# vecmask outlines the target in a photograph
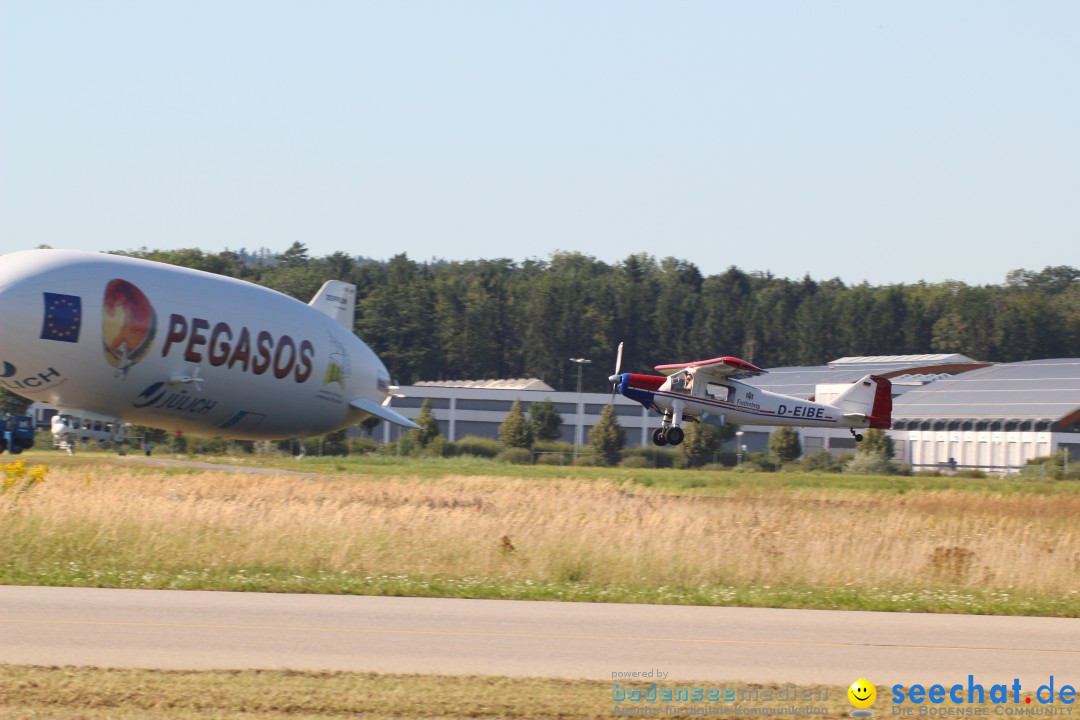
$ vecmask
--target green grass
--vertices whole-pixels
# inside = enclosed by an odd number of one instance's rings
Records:
[[[0,584],[17,585],[290,593],[343,594],[397,597],[431,597],[450,598],[784,608],[1058,617],[1080,617],[1080,596],[999,591],[923,588],[897,589],[850,587],[807,587],[747,585],[658,586],[644,583],[635,585],[568,580],[542,581],[493,577],[431,577],[407,574],[366,575],[289,567],[202,568],[169,570],[107,569],[71,562],[45,567],[0,569]]]
[[[874,492],[902,495],[906,493],[950,490],[986,494],[1080,495],[1080,481],[1070,480],[1060,481],[1012,477],[973,478],[949,476],[856,475],[791,471],[767,472],[745,472],[740,469],[669,469],[535,465],[513,465],[479,457],[428,458],[377,454],[350,456],[306,456],[301,460],[279,455],[262,456],[252,455],[216,456],[158,453],[153,457],[249,467],[271,468],[331,475],[386,477],[440,478],[448,475],[520,478],[606,480],[678,494],[713,495],[744,491],[748,492],[801,489]],[[96,467],[138,472],[189,474],[204,472],[198,469],[156,466],[142,463],[137,456],[118,458],[115,453],[93,450],[72,457],[58,451],[34,449],[21,455],[28,463],[38,462],[57,467],[81,466],[90,458]]]

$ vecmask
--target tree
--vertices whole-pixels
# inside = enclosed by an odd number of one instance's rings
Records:
[[[688,467],[698,467],[714,460],[716,454],[721,448],[725,440],[724,429],[710,423],[684,423],[685,436],[681,449]]]
[[[432,412],[431,403],[429,398],[425,398],[422,403],[420,411],[415,421],[422,429],[410,431],[410,438],[415,445],[421,449],[427,448],[431,442],[441,435],[438,424]]]
[[[309,261],[308,252],[306,245],[296,240],[291,246],[278,257],[280,264],[285,267],[295,267],[307,265]]]
[[[530,405],[529,416],[533,439],[550,441],[559,440],[561,436],[560,429],[563,421],[562,417],[556,410],[553,402],[549,398],[538,402],[534,402]]]
[[[856,474],[894,474],[896,470],[892,460],[894,448],[893,441],[880,429],[869,429],[864,435],[864,440],[860,443],[853,460],[845,467],[845,472]]]
[[[625,433],[617,421],[613,404],[608,404],[602,412],[599,420],[589,434],[589,443],[598,462],[604,465],[614,465],[619,461],[621,451],[625,445]]]
[[[894,441],[881,429],[874,428],[867,430],[864,434],[864,439],[857,450],[870,453],[880,454],[890,459],[894,456]]]
[[[4,388],[0,388],[0,414],[21,415],[26,415],[28,410],[34,401],[18,395]]]
[[[508,448],[530,448],[532,443],[532,430],[521,409],[520,400],[516,400],[506,418],[499,428],[500,441]]]
[[[790,462],[798,459],[802,455],[801,441],[798,433],[793,427],[780,427],[770,435],[769,446],[770,453],[782,462]]]

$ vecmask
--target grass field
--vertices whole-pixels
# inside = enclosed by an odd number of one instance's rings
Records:
[[[151,467],[125,459],[34,453],[27,457],[52,465],[44,482],[0,495],[0,546],[5,549],[1,583],[637,602],[1080,616],[1080,532],[1076,525],[1080,499],[1075,483],[1029,483],[994,479],[896,478],[504,466],[488,461],[329,461],[325,477],[258,476]],[[319,464],[305,461],[302,469],[318,471]]]

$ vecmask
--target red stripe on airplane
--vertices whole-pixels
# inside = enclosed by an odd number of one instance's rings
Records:
[[[652,391],[658,390],[663,383],[668,379],[662,376],[658,376],[628,373],[630,388]]]
[[[668,370],[676,370],[686,368],[692,368],[718,364],[722,363],[748,372],[763,373],[767,372],[748,362],[731,356],[725,356],[717,358],[689,363],[664,365],[656,366],[656,369],[661,371]]]

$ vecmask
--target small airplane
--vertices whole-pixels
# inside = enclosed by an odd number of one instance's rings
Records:
[[[652,439],[656,445],[679,445],[684,439],[683,422],[687,420],[722,426],[726,420],[742,425],[829,427],[849,428],[857,442],[864,438],[856,429],[891,427],[892,400],[890,379],[867,374],[827,404],[766,391],[741,382],[743,378],[753,377],[768,372],[744,360],[728,356],[695,362],[655,366],[660,376],[621,372],[623,346],[620,342],[617,355],[615,373],[609,377],[615,391],[663,415],[662,426],[653,432]]]
[[[70,250],[39,249],[0,255],[0,385],[26,398],[66,409],[66,415],[90,414],[124,422],[237,439],[277,439],[324,434],[358,423],[371,427],[380,420],[415,429],[417,425],[387,406],[394,390],[387,369],[370,348],[353,333],[355,286],[334,279],[325,283],[308,305],[262,286],[223,276],[129,257]]]

